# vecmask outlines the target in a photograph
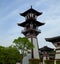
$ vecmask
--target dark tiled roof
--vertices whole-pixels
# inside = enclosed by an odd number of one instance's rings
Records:
[[[42,51],[48,51],[55,50],[46,46],[43,47],[39,49]]]
[[[18,23],[18,27],[19,26],[25,27],[26,25],[27,24],[32,22],[32,23],[37,25],[35,26],[41,26],[45,24],[45,23],[40,22],[35,20],[27,20],[29,21],[25,21],[22,23]]]
[[[60,42],[60,36],[56,36],[58,37],[46,38],[45,39],[45,40],[51,42],[55,43],[56,42]]]
[[[38,16],[42,14],[42,12],[39,12],[35,10],[32,8],[31,8],[26,11],[22,13],[19,14],[22,16],[26,16],[26,14],[31,13],[33,13],[37,15]]]

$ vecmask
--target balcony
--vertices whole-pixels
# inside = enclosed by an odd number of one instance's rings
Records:
[[[34,29],[30,28],[28,29],[26,29],[22,30],[22,33],[30,31],[40,32],[42,31],[38,29]]]

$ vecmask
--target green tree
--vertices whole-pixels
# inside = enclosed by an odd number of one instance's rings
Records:
[[[14,47],[11,46],[7,48],[8,53],[6,54],[8,55],[6,59],[7,63],[8,64],[16,64],[17,61],[18,63],[20,54],[19,51]]]
[[[5,58],[4,54],[5,48],[2,46],[0,46],[0,64],[4,64],[4,60],[5,62],[4,58]]]
[[[16,39],[14,39],[13,43],[14,43],[16,47],[20,52],[23,56],[24,57],[25,56],[30,52],[32,51],[30,50],[34,48],[33,43],[29,41],[27,37],[19,37]]]
[[[17,63],[20,59],[20,54],[18,50],[17,49],[17,48],[11,46],[9,47],[4,47],[0,46],[0,64],[16,64],[16,61]]]

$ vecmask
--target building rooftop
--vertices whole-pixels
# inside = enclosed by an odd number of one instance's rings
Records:
[[[36,20],[30,20],[32,19],[25,21],[22,23],[18,23],[18,26],[26,27],[27,24],[31,23],[31,22],[37,26],[41,26],[45,24],[46,23],[39,22]]]
[[[55,50],[53,48],[49,48],[48,46],[45,46],[39,49],[39,50],[44,51],[48,51]]]
[[[25,17],[27,15],[25,14],[32,13],[33,13],[38,16],[42,14],[42,12],[39,12],[34,9],[32,7],[26,11],[22,13],[20,13],[20,15]]]
[[[45,40],[53,43],[58,42],[60,42],[60,36],[56,36],[58,37],[46,38],[45,39]]]

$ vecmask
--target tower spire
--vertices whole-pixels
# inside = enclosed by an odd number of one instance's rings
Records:
[[[32,10],[32,6],[31,4],[31,8]]]

